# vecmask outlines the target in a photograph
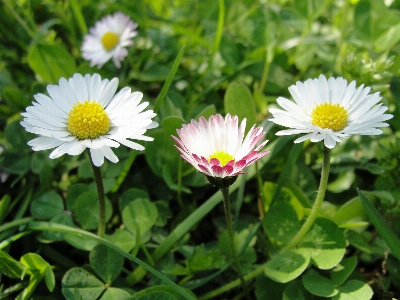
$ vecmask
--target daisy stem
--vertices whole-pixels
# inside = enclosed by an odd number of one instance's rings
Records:
[[[231,252],[240,280],[242,287],[245,292],[248,299],[249,299],[249,296],[246,283],[243,277],[243,275],[241,269],[240,263],[236,254],[234,238],[231,212],[229,194],[229,187],[222,187],[221,190],[223,196],[223,200],[225,215],[226,222],[228,233]]]
[[[99,216],[98,237],[103,238],[105,234],[105,222],[106,218],[105,207],[105,197],[104,188],[100,167],[94,166],[92,159],[90,159],[93,170],[96,183],[99,201]]]
[[[305,221],[300,229],[293,239],[286,246],[281,249],[280,254],[286,252],[299,244],[303,239],[313,224],[317,216],[324,199],[328,180],[330,167],[330,149],[324,146],[323,147],[323,153],[324,155],[322,168],[321,173],[320,183],[316,199],[309,215],[306,221]]]

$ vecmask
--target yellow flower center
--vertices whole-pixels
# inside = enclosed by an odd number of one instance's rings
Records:
[[[334,131],[338,131],[342,129],[346,125],[348,116],[346,109],[342,106],[338,104],[328,103],[324,103],[314,107],[311,115],[312,119],[311,123],[316,126],[318,126],[324,129],[328,128]]]
[[[107,32],[102,36],[101,41],[106,51],[110,51],[111,50],[116,46],[119,41],[119,35],[115,33],[111,32]]]
[[[86,100],[85,102],[81,103],[75,103],[69,113],[68,122],[68,130],[75,136],[82,140],[87,138],[94,139],[105,134],[109,131],[111,126],[109,117],[99,102]]]
[[[228,162],[234,159],[234,157],[226,152],[224,151],[216,151],[215,153],[210,156],[209,161],[213,158],[214,158],[218,159],[221,165],[221,166],[225,166]]]

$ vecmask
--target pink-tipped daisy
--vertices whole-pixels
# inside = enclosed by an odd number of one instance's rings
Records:
[[[128,52],[125,47],[133,45],[133,40],[131,39],[137,35],[137,31],[135,30],[139,24],[132,22],[128,16],[120,12],[117,12],[113,15],[108,15],[99,21],[97,21],[94,27],[90,28],[90,34],[85,35],[82,47],[82,57],[86,60],[90,61],[90,66],[96,66],[100,69],[105,63],[112,58],[114,65],[118,68],[120,68],[121,64],[120,62],[127,56]]]
[[[150,120],[157,115],[151,110],[143,110],[148,106],[148,102],[140,103],[144,94],[140,92],[131,92],[130,87],[125,87],[116,94],[119,79],[115,78],[110,81],[106,79],[102,80],[98,74],[87,75],[76,74],[68,80],[61,78],[58,85],[48,85],[47,90],[50,97],[40,93],[34,96],[37,102],[26,108],[26,112],[21,114],[24,118],[21,124],[27,131],[40,136],[28,142],[34,151],[45,150],[55,148],[50,155],[52,159],[60,157],[65,154],[80,155],[86,148],[90,149],[91,158],[95,166],[101,166],[106,158],[114,163],[118,162],[118,158],[110,148],[117,148],[121,144],[136,150],[144,150],[143,146],[131,140],[143,140],[150,141],[154,139],[144,135],[147,130],[158,126],[158,123]]]
[[[346,80],[340,77],[336,78],[331,77],[327,80],[323,74],[317,79],[308,79],[304,83],[299,82],[289,87],[289,91],[293,97],[294,101],[279,97],[276,102],[285,110],[273,108],[269,110],[273,114],[272,122],[290,128],[285,130],[279,131],[277,135],[307,134],[295,140],[295,143],[299,143],[309,139],[313,142],[319,142],[323,140],[326,147],[331,149],[335,147],[337,142],[341,142],[343,139],[355,134],[364,135],[378,135],[382,134],[382,130],[376,128],[390,126],[385,121],[394,117],[390,114],[383,114],[388,108],[377,102],[381,100],[379,93],[369,94],[371,88],[362,85],[357,89],[355,80],[348,84]]]
[[[176,147],[181,153],[181,157],[194,166],[199,171],[210,177],[214,177],[223,178],[236,176],[243,173],[244,168],[268,154],[269,151],[258,152],[268,142],[266,141],[259,143],[264,136],[263,128],[253,126],[245,137],[246,118],[244,119],[238,127],[238,117],[227,114],[225,120],[219,113],[210,117],[208,121],[202,116],[197,123],[194,119],[187,125],[183,125],[183,128],[177,130],[179,138],[172,136],[177,143]]]

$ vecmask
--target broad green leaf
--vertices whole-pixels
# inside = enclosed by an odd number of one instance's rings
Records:
[[[123,290],[118,288],[111,287],[107,289],[100,299],[101,300],[130,300],[132,299],[130,294],[127,292]]]
[[[392,10],[388,10],[377,20],[376,24],[373,28],[374,38],[373,44],[374,48],[377,52],[382,52],[390,49],[397,44],[400,40],[400,12]]]
[[[349,280],[339,287],[339,293],[331,298],[333,299],[331,300],[368,300],[372,298],[373,294],[373,292],[370,286],[366,283],[356,280]]]
[[[176,128],[177,129],[183,128],[182,127],[182,125],[186,123],[186,121],[179,117],[175,116],[168,116],[162,120],[161,125],[163,127],[167,134],[177,136]]]
[[[263,222],[263,226],[266,233],[268,237],[280,243],[286,244],[289,243],[294,236],[300,229],[300,224],[296,212],[293,207],[289,202],[285,201],[280,201],[271,207],[265,215]]]
[[[83,237],[75,235],[67,234],[64,235],[64,240],[70,244],[71,245],[78,249],[86,251],[91,251],[97,244],[97,242],[90,239],[87,239]]]
[[[282,299],[283,300],[306,300],[310,299],[308,293],[304,288],[302,283],[301,280],[297,279],[290,282],[286,287],[283,294]],[[268,298],[263,298],[266,299]]]
[[[122,217],[124,225],[129,229],[132,233],[142,235],[146,233],[155,223],[158,215],[158,211],[156,205],[147,199],[136,199],[125,207],[122,212]]]
[[[40,76],[43,81],[50,83],[57,83],[60,78],[63,77],[67,79],[73,75],[76,71],[76,66],[75,61],[68,50],[67,50],[63,44],[56,44],[52,45],[44,44],[35,44],[30,50],[28,56],[28,63],[34,72]]]
[[[217,113],[217,111],[215,105],[214,106],[213,104],[206,107],[197,114],[197,116],[193,119],[197,120],[202,116],[208,120],[211,116]]]
[[[96,191],[88,191],[81,194],[77,199],[74,207],[74,211],[77,219],[83,229],[88,230],[92,230],[97,228],[99,224],[99,216],[98,199],[98,195]],[[109,200],[106,197],[105,201],[106,205],[106,222],[110,219],[112,212],[112,206]]]
[[[288,282],[296,278],[302,274],[307,267],[310,261],[310,252],[305,249],[296,249],[294,250],[290,250],[282,254],[278,255],[273,258],[266,264],[265,273],[267,276],[275,281],[282,283]]]
[[[139,292],[136,293],[132,296],[132,300],[186,300],[186,298],[185,298],[173,288],[169,286],[159,285],[157,286],[156,286],[144,289]],[[189,293],[193,295],[193,293],[189,291],[186,291]]]
[[[125,230],[120,229],[116,229],[115,233],[111,235],[106,235],[105,238],[106,239],[123,250],[127,252],[131,251],[135,246],[136,244],[136,239],[134,235],[133,235],[129,232]]]
[[[147,162],[154,173],[162,178],[163,168],[166,167],[173,178],[176,178],[178,171],[178,160],[182,159],[178,150],[174,146],[174,141],[170,135],[163,129],[158,129],[150,131],[145,134],[154,138],[152,142],[147,144],[145,150],[145,155]]]
[[[75,207],[76,201],[81,194],[90,190],[89,186],[85,184],[81,183],[75,183],[77,184],[72,184],[68,189],[66,197],[66,205],[68,210],[73,211]]]
[[[351,256],[353,257],[346,258],[341,261],[336,267],[334,267],[331,273],[331,280],[338,286],[342,284],[350,275],[353,272],[357,265],[357,261],[358,261],[356,256]]]
[[[371,36],[371,4],[369,0],[362,0],[357,3],[357,4],[354,11],[354,24],[355,30],[364,40],[369,41]]]
[[[311,269],[309,271],[302,276],[302,281],[305,288],[312,294],[317,296],[326,297],[331,297],[337,294],[338,292],[333,282],[327,278],[318,274],[315,270]]]
[[[346,239],[341,229],[333,222],[325,218],[317,218],[312,227],[305,237],[300,245],[300,248],[310,251],[311,255],[312,261],[319,269],[330,269],[337,265],[341,261],[346,250]]]
[[[120,254],[114,250],[105,245],[100,244],[95,247],[92,250],[89,257],[91,266],[94,270],[106,283],[111,284],[118,276],[122,270],[123,265],[124,261],[124,257]]]
[[[248,132],[253,125],[256,124],[256,112],[255,103],[250,91],[244,84],[233,82],[228,87],[225,93],[224,99],[224,103],[225,113],[238,116],[239,120],[239,124],[245,117],[247,119],[246,132]]]
[[[278,283],[265,276],[257,276],[255,282],[255,295],[257,300],[274,299],[282,299],[282,295],[286,285],[282,283]],[[295,299],[298,300],[304,300],[302,299]]]
[[[383,218],[372,204],[364,194],[358,189],[357,190],[368,216],[375,228],[387,245],[397,259],[400,260],[400,241],[396,234],[394,233]]]
[[[44,220],[52,218],[57,215],[61,214],[64,209],[64,205],[63,200],[59,194],[54,191],[49,191],[34,199],[31,205],[31,213],[34,218]]]
[[[82,268],[77,267],[71,269],[67,271],[62,280],[62,292],[67,300],[74,300],[74,290],[77,289],[84,300],[85,299],[97,299],[101,295],[105,288],[103,283],[99,280],[92,274]]]
[[[362,221],[366,219],[366,212],[359,197],[355,197],[353,198],[342,205],[340,207],[332,217],[337,221],[343,223]]]
[[[62,224],[73,227],[76,227],[70,213],[66,212],[62,212],[62,213],[50,219],[50,222],[53,223]],[[44,231],[43,234],[45,238],[50,240],[53,241],[61,241],[65,238],[64,237],[65,234],[61,232],[49,231]]]
[[[21,125],[19,121],[14,121],[9,124],[5,127],[4,133],[5,137],[10,144],[15,148],[27,150],[31,147],[27,145],[27,143],[34,135],[30,133],[27,132]]]
[[[5,172],[13,174],[22,175],[29,171],[30,165],[30,157],[24,152],[19,151],[21,150],[15,149],[5,149],[1,154],[0,161],[0,165],[3,169]]]
[[[7,253],[1,250],[0,251],[0,272],[9,277],[14,278],[18,278],[22,280],[25,275],[27,268],[22,264],[16,260]]]
[[[127,205],[137,199],[149,199],[149,197],[148,193],[144,190],[136,188],[133,188],[126,190],[123,194],[119,202],[119,208],[121,212],[122,212]]]

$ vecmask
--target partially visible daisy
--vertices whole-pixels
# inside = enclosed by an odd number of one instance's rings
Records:
[[[225,120],[219,113],[210,117],[208,121],[202,116],[197,123],[194,119],[189,125],[183,125],[182,129],[177,130],[179,138],[173,136],[174,140],[179,144],[175,147],[181,152],[181,157],[194,166],[199,171],[210,177],[217,177],[222,178],[236,176],[243,173],[243,169],[269,153],[269,151],[258,152],[267,142],[266,140],[259,145],[258,144],[265,135],[262,128],[253,126],[245,138],[246,119],[244,119],[238,127],[238,117],[227,114]]]
[[[299,82],[289,87],[290,94],[293,96],[294,102],[281,97],[277,99],[278,104],[285,110],[272,108],[269,110],[273,116],[272,122],[290,128],[285,130],[279,131],[277,135],[307,134],[295,140],[295,143],[299,143],[309,139],[313,142],[318,142],[323,140],[326,147],[331,149],[335,147],[337,142],[341,142],[343,139],[355,134],[364,135],[378,135],[383,132],[376,127],[385,127],[390,126],[385,121],[394,117],[390,114],[383,114],[388,108],[377,102],[381,100],[379,93],[369,94],[371,88],[361,85],[357,90],[355,80],[348,84],[346,80],[340,77],[336,78],[331,77],[327,80],[323,74],[317,79],[308,79],[304,83]]]
[[[102,80],[98,74],[87,75],[76,74],[68,80],[61,78],[58,85],[48,85],[47,90],[50,97],[40,93],[35,95],[36,102],[31,106],[26,108],[26,112],[21,114],[24,118],[21,124],[27,131],[40,136],[28,142],[34,151],[56,148],[49,154],[52,159],[60,157],[64,154],[75,155],[81,154],[86,148],[90,149],[91,158],[95,166],[101,166],[104,161],[104,157],[114,163],[118,162],[118,158],[110,148],[117,148],[121,144],[136,150],[144,150],[143,146],[131,140],[143,140],[150,141],[154,138],[144,136],[146,130],[157,127],[158,123],[150,120],[157,115],[151,110],[143,110],[150,104],[146,102],[139,104],[143,96],[141,92],[131,92],[130,87],[125,87],[116,94],[119,79],[115,78],[110,81],[106,79]]]
[[[128,52],[125,47],[133,45],[133,40],[131,39],[137,35],[136,29],[138,24],[131,21],[129,17],[121,12],[118,12],[113,15],[108,15],[99,21],[97,21],[94,27],[90,28],[90,34],[85,35],[83,44],[81,49],[83,58],[89,61],[92,67],[96,65],[100,69],[108,60],[112,59],[116,68],[120,68],[121,64],[120,62],[127,56]]]

